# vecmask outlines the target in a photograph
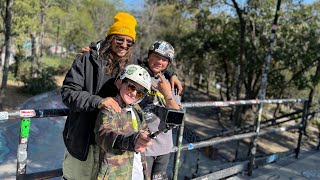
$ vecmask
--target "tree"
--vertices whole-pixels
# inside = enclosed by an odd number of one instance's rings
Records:
[[[8,73],[9,67],[9,62],[11,46],[11,41],[10,43],[11,37],[11,32],[12,16],[12,12],[13,0],[6,0],[6,5],[5,24],[5,58],[3,72],[2,80],[1,91],[0,93],[2,94],[4,93],[7,86]]]
[[[37,69],[38,71],[40,65],[39,62],[39,58],[36,50],[38,41],[37,40],[37,35],[39,34],[40,20],[38,14],[40,14],[40,1],[38,0],[22,1],[24,0],[16,0],[15,3],[14,9],[15,15],[13,18],[13,25],[14,33],[19,37],[22,39],[25,38],[29,38],[31,42],[31,55],[29,58],[31,62],[31,65],[30,76],[34,77],[37,76]],[[18,41],[22,43],[24,42],[22,41]]]

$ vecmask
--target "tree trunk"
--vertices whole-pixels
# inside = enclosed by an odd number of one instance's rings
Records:
[[[58,24],[57,31],[56,41],[55,54],[57,54],[59,43],[60,28],[60,20],[58,20]]]
[[[318,82],[314,82],[312,85],[312,87],[310,87],[309,98],[308,96],[309,103],[309,107],[308,107],[309,109],[311,105],[312,107],[312,103],[315,92],[316,87],[318,84]],[[313,77],[313,79],[319,79],[320,75],[320,60],[318,60],[318,63],[316,71]]]
[[[31,41],[32,45],[31,54],[32,59],[31,70],[30,74],[31,72],[31,77],[37,77],[37,71],[39,68],[38,58],[36,52],[36,40],[35,36],[31,33],[30,34]]]
[[[210,83],[210,78],[207,78],[206,81],[206,89],[207,95],[210,95],[210,90],[209,89],[210,85],[209,81]]]
[[[230,79],[230,73],[229,73],[227,60],[224,57],[223,60],[223,66],[225,74],[225,80],[224,80],[226,87],[226,98],[229,102],[231,99],[231,95],[230,91],[231,91],[230,81],[229,77]],[[223,98],[221,95],[221,100],[223,100]],[[222,89],[222,87],[220,90],[221,93]]]
[[[237,71],[235,80],[235,84],[233,94],[234,94],[236,99],[239,100],[240,98],[243,80],[244,73],[244,69],[245,65],[244,66],[245,58],[245,38],[246,26],[246,22],[243,17],[243,13],[245,13],[240,8],[235,0],[232,0],[233,3],[235,7],[239,20],[240,29],[240,33],[239,44],[240,44],[239,51],[239,57]],[[240,119],[241,117],[241,107],[236,107],[234,113],[234,122],[237,127],[240,127],[241,125],[242,120]]]
[[[3,65],[2,62],[2,52],[4,51],[5,47],[4,43],[2,46],[1,44],[0,51],[0,68],[1,70]]]
[[[234,0],[232,0],[233,4],[234,5],[239,19],[240,31],[239,46],[240,44],[239,51],[239,57],[237,71],[235,81],[235,86],[234,93],[237,100],[241,99],[241,93],[242,85],[244,80],[245,56],[245,40],[246,26],[246,22],[244,18],[243,17],[244,10],[240,9],[237,2]],[[236,127],[241,127],[242,123],[242,106],[236,106],[235,109],[233,119],[234,117],[234,123]],[[237,159],[238,153],[238,146],[239,144],[237,142],[237,146],[235,154],[235,159]]]
[[[17,78],[18,78],[19,69],[20,65],[20,63],[24,57],[24,55],[22,51],[24,51],[21,49],[23,49],[21,45],[17,45],[17,51],[15,56],[14,57],[15,61],[14,72],[14,77]]]
[[[245,63],[245,40],[246,26],[246,22],[243,17],[243,10],[240,9],[236,1],[234,0],[232,0],[233,3],[236,9],[237,14],[239,19],[240,30],[240,34],[239,43],[240,44],[239,51],[239,57],[237,71],[236,76],[235,87],[234,92],[235,90],[235,96],[238,101],[240,98],[241,91],[244,73]]]
[[[5,58],[3,72],[2,83],[1,90],[1,94],[3,94],[4,93],[6,88],[7,88],[7,84],[9,65],[10,56],[11,44],[10,40],[11,38],[11,32],[12,16],[12,12],[13,0],[6,0],[6,6],[5,25]]]
[[[202,84],[203,77],[201,73],[199,76],[198,84],[197,85],[197,89],[200,89]]]
[[[44,3],[46,2],[40,2],[41,6],[40,17],[40,37],[39,41],[40,45],[40,57],[44,56],[43,55],[43,46],[44,30],[44,26],[45,22],[44,24],[45,18],[45,7]]]

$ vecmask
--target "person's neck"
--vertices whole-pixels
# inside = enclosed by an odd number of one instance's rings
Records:
[[[157,78],[159,78],[159,75],[164,73],[162,72],[154,73],[153,71],[153,76]]]

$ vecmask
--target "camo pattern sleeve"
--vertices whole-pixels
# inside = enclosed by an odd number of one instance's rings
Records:
[[[95,130],[95,135],[97,144],[103,149],[100,152],[101,165],[99,170],[98,179],[116,179],[120,177],[123,179],[131,179],[132,173],[133,156],[133,152],[123,150],[114,148],[116,142],[118,137],[129,136],[135,133],[132,124],[132,119],[131,112],[124,109],[119,113],[114,113],[109,109],[102,109],[99,113],[96,123]]]
[[[120,113],[114,113],[109,109],[101,109],[96,122],[95,131],[96,136],[95,136],[97,144],[106,152],[110,152],[108,151],[114,152],[112,149],[114,148],[115,144],[119,138],[120,137],[127,137],[132,135],[135,133],[133,128],[132,123],[131,113],[123,109],[122,109]]]

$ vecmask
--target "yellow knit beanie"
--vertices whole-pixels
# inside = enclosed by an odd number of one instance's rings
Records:
[[[114,23],[110,28],[107,35],[115,34],[124,35],[131,37],[135,42],[136,36],[136,34],[135,27],[137,23],[136,19],[131,15],[127,13],[122,12],[118,12],[114,17]]]

